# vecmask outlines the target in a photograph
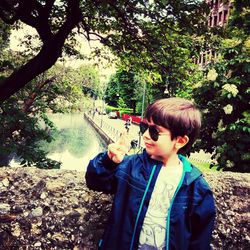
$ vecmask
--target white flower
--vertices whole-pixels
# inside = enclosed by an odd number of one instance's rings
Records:
[[[212,133],[212,138],[215,139],[217,138],[217,133],[215,132]]]
[[[231,114],[233,110],[233,106],[229,104],[227,105],[223,108],[223,109],[226,115],[227,114]]]
[[[223,128],[223,122],[221,118],[218,123],[218,130],[219,130]]]
[[[226,84],[222,86],[223,89],[230,93],[235,97],[238,93],[239,92],[236,85],[232,84]]]
[[[225,127],[222,120],[223,119],[219,120],[218,125],[218,131],[221,132],[225,131],[226,128]]]
[[[232,161],[228,160],[226,161],[226,165],[229,169],[230,168],[234,166],[234,163]]]
[[[218,74],[215,69],[211,69],[211,71],[210,69],[207,75],[207,80],[211,81],[215,81],[218,75]]]

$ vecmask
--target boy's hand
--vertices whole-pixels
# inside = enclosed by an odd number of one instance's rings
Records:
[[[108,149],[108,156],[113,162],[118,163],[122,162],[124,158],[125,154],[127,154],[129,150],[130,144],[130,142],[128,134],[125,131],[118,140],[117,142],[109,144]]]

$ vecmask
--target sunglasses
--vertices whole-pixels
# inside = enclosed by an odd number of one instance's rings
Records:
[[[144,122],[140,122],[140,126],[139,124],[141,134],[143,134],[148,130],[149,130],[149,134],[151,138],[153,141],[157,141],[158,140],[160,135],[169,135],[169,133],[167,133],[159,132],[156,126],[157,125],[148,125],[148,124]]]

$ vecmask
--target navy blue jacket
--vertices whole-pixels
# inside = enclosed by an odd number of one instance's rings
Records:
[[[110,160],[106,153],[102,153],[98,155],[89,163],[86,174],[86,180],[87,186],[91,189],[114,195],[114,199],[112,208],[107,227],[99,246],[100,249],[111,250],[127,250],[138,249],[139,239],[140,233],[145,215],[149,204],[150,199],[157,177],[162,166],[162,162],[151,159],[145,150],[142,154],[127,156],[124,159],[119,165]],[[183,175],[170,206],[167,218],[166,250],[205,250],[210,249],[210,245],[215,216],[215,207],[212,192],[210,188],[202,176],[201,172],[196,168],[184,157],[179,155],[184,167]]]

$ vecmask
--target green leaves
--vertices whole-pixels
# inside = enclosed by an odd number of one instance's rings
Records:
[[[77,79],[73,76],[80,73],[60,66],[56,66],[46,73],[38,77],[21,91],[4,102],[0,104],[1,115],[0,116],[0,121],[2,125],[0,128],[0,139],[2,142],[0,146],[0,152],[4,153],[6,156],[14,154],[19,158],[22,166],[36,166],[40,168],[60,168],[60,163],[47,158],[47,153],[45,149],[41,147],[41,142],[51,142],[53,138],[52,134],[56,129],[54,125],[47,116],[47,111],[66,112],[78,110],[82,108],[82,104],[81,101],[83,97],[82,90],[82,78]],[[75,82],[71,80],[75,78]]]
[[[234,22],[230,21],[228,26],[225,31],[226,37],[221,38],[219,46],[220,60],[213,65],[209,65],[205,72],[210,72],[210,77],[204,77],[204,81],[194,92],[194,96],[196,101],[203,110],[206,110],[203,115],[203,127],[201,133],[201,139],[196,146],[200,147],[209,152],[213,153],[213,157],[215,161],[215,166],[220,169],[229,171],[250,172],[249,163],[250,133],[249,97],[249,74],[247,73],[249,69],[249,59],[246,52],[247,42],[249,39],[249,31],[244,30],[245,23],[239,26],[236,21],[238,16],[243,14],[237,10],[239,3],[242,8],[240,1],[236,1],[235,9],[231,13],[231,18]],[[249,22],[245,19],[240,17],[241,22]],[[217,75],[215,78],[215,71]]]

